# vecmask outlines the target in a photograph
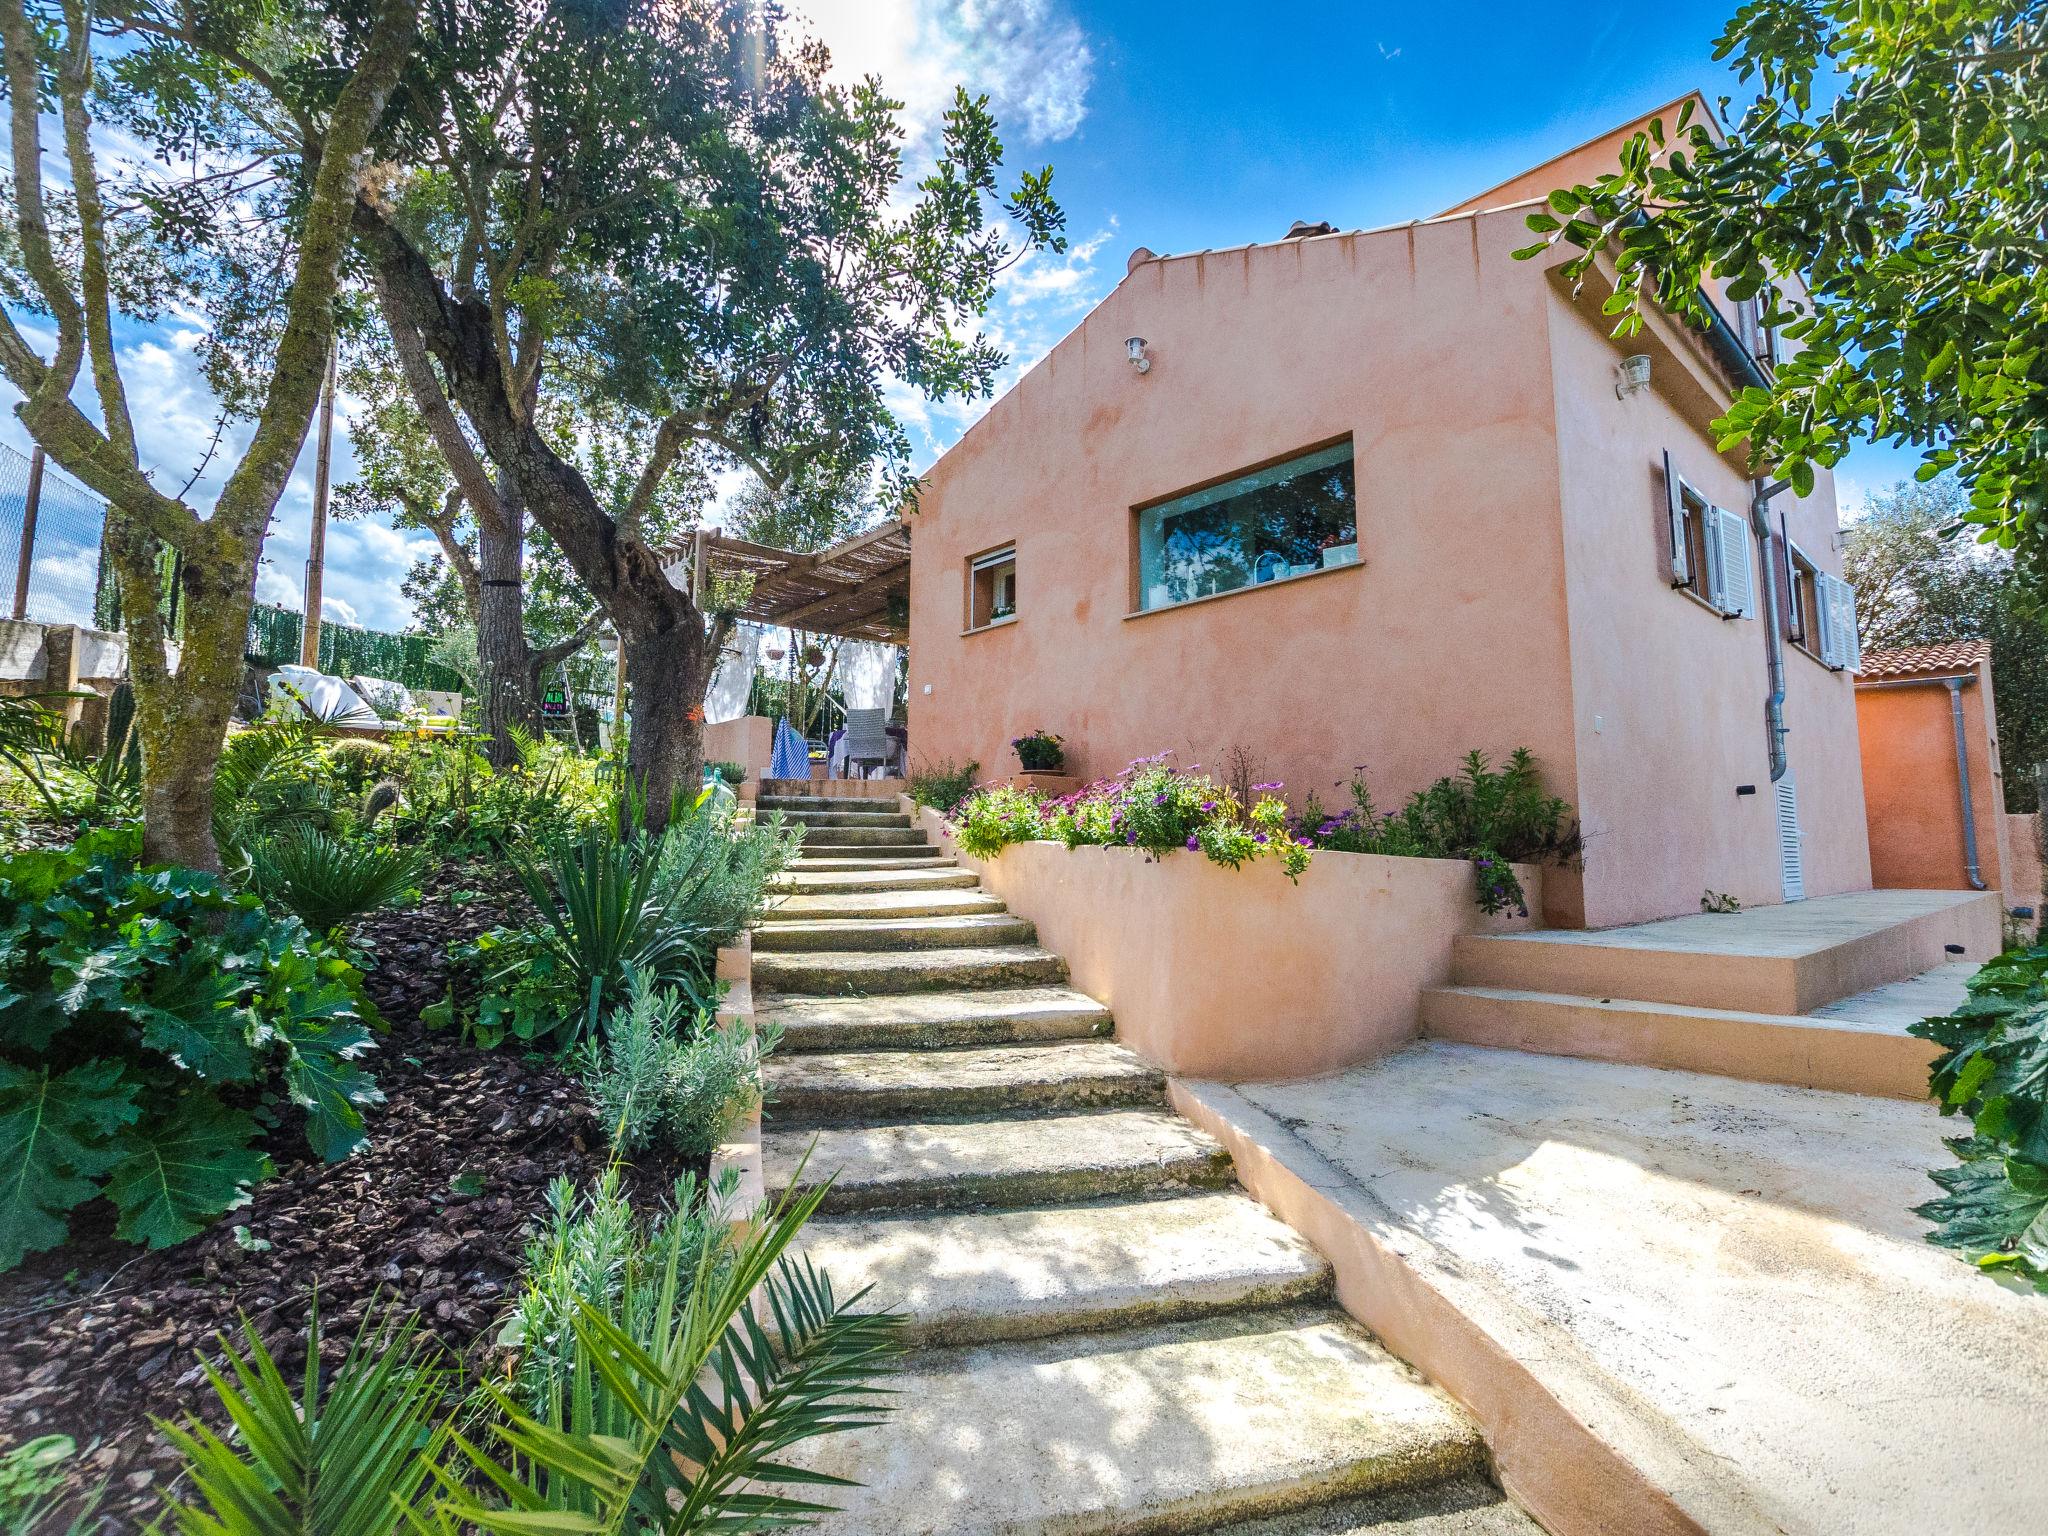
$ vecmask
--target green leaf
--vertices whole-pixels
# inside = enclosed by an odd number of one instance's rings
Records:
[[[218,969],[211,956],[202,950],[189,954],[177,969],[161,973],[141,999],[130,1001],[125,1010],[142,1028],[142,1044],[165,1055],[184,1069],[216,1081],[245,1082],[253,1075],[254,1059],[250,1043],[253,1020],[248,1010],[234,1006],[248,989],[244,977]]]
[[[361,1106],[383,1102],[383,1095],[357,1058],[370,1048],[369,1030],[359,1022],[352,1020],[322,1027],[296,1027],[290,1036],[291,1055],[284,1074],[291,1099],[307,1113],[306,1138],[317,1155],[328,1161],[336,1161],[352,1152],[366,1138]]]
[[[250,1115],[227,1107],[208,1092],[200,1091],[186,1095],[167,1116],[135,1127],[123,1139],[122,1156],[110,1171],[105,1192],[121,1212],[116,1235],[159,1249],[197,1235],[214,1217],[249,1200],[248,1187],[271,1173],[270,1159],[252,1146],[259,1129]]]
[[[137,1117],[134,1083],[125,1080],[120,1063],[94,1060],[55,1077],[46,1068],[28,1069],[0,1062],[0,1212],[0,1271],[14,1267],[29,1253],[47,1250],[64,1239],[66,1213],[98,1193],[93,1181],[112,1167],[120,1153],[110,1139]]]

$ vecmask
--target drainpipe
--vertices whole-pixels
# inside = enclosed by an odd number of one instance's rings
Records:
[[[1776,564],[1771,558],[1771,531],[1767,504],[1788,487],[1788,481],[1766,482],[1760,479],[1752,481],[1751,519],[1764,575],[1765,620],[1770,688],[1766,701],[1767,740],[1771,781],[1781,781],[1788,769],[1785,713],[1786,686]],[[1767,390],[1772,382],[1720,310],[1712,296],[1703,286],[1698,293],[1709,319],[1706,338],[1723,363],[1746,384]]]
[[[1989,889],[1981,874],[1978,843],[1975,828],[1965,718],[1961,690],[1977,680],[1973,674],[1884,680],[1858,683],[1857,689],[1929,686],[1938,684],[1946,687],[1949,697],[1960,790],[1959,794],[1966,873],[1971,888],[1982,891]]]

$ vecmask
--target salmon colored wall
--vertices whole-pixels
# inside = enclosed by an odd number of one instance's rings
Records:
[[[1142,264],[932,469],[913,524],[909,727],[919,760],[979,760],[986,777],[1014,770],[1010,739],[1038,726],[1064,735],[1073,772],[1099,777],[1162,749],[1215,769],[1230,748],[1245,747],[1262,775],[1330,803],[1360,763],[1383,805],[1454,769],[1464,750],[1531,747],[1558,792],[1571,794],[1574,766],[1543,288],[1484,278],[1509,266],[1516,231],[1460,221]],[[1360,563],[1132,618],[1132,506],[1349,434],[1358,460]],[[1003,627],[962,635],[966,559],[1015,540],[1019,618]],[[1155,367],[1142,377],[1126,361],[1124,338],[1147,336]]]
[[[2006,817],[2006,877],[2003,894],[2008,905],[2034,907],[2038,916],[2044,895],[2043,863],[2040,852],[2038,823],[2036,814],[2008,813]]]
[[[1494,209],[1545,197],[1555,189],[1590,183],[1618,166],[1622,147],[1649,118],[1662,118],[1669,143],[1678,143],[1675,132],[1681,107],[1688,98],[1695,103],[1694,117],[1719,135],[1718,126],[1704,95],[1694,91],[1626,125],[1601,135],[1462,202],[1445,211],[1448,215]]]
[[[1762,720],[1768,681],[1762,620],[1725,620],[1671,590],[1655,553],[1666,445],[1724,506],[1747,505],[1741,466],[1715,455],[1705,428],[1728,398],[1697,343],[1666,327],[1661,364],[1646,395],[1616,401],[1613,370],[1623,351],[1601,331],[1595,296],[1572,308],[1544,264],[1511,259],[1529,237],[1519,212],[1509,211],[1143,263],[934,466],[912,525],[910,728],[919,761],[978,759],[987,778],[1014,770],[1009,739],[1036,727],[1064,735],[1074,772],[1101,777],[1162,749],[1215,770],[1234,746],[1249,750],[1259,775],[1330,804],[1356,764],[1385,808],[1455,767],[1465,750],[1533,749],[1550,786],[1578,806],[1590,839],[1585,867],[1545,881],[1551,922],[1609,924],[1693,911],[1708,886],[1752,904],[1780,900],[1776,831]],[[1133,507],[1349,435],[1357,454],[1360,563],[1145,615],[1132,615]],[[1867,887],[1868,862],[1850,683],[1802,656],[1788,656],[1793,761],[1800,784],[1810,894]],[[1018,619],[963,635],[966,561],[1015,541]],[[1790,516],[1803,545],[1833,567],[1833,486],[1824,481]],[[1141,377],[1126,360],[1125,337],[1145,336],[1154,367]]]
[[[1716,409],[1706,354],[1690,338],[1663,326],[1621,345],[1609,337],[1596,305],[1553,289],[1551,334],[1565,512],[1569,608],[1588,925],[1602,926],[1694,910],[1708,888],[1754,906],[1784,899],[1765,721],[1769,680],[1761,550],[1750,540],[1757,617],[1729,619],[1672,584],[1662,456],[1668,451],[1678,475],[1719,506],[1746,514],[1752,491],[1741,466],[1717,453],[1707,427]],[[1787,747],[1804,836],[1805,893],[1812,897],[1871,886],[1862,787],[1856,751],[1854,681],[1788,644],[1785,649]],[[1774,497],[1796,543],[1830,573],[1840,575],[1832,479],[1823,471],[1811,497]],[[1624,350],[1652,355],[1651,387],[1624,400],[1614,394],[1614,370]]]
[[[1887,679],[1868,682],[1856,692],[1861,753],[1868,808],[1873,880],[1879,888],[1968,889],[1950,692],[1933,680],[1906,687],[1883,686]],[[1996,713],[1988,663],[1978,663],[1962,694],[1980,872],[1986,888],[2001,891],[2013,857],[1995,743]]]
[[[980,874],[984,887],[1038,927],[1039,942],[1068,960],[1073,986],[1112,1009],[1118,1041],[1173,1074],[1224,1081],[1296,1079],[1339,1070],[1381,1057],[1416,1036],[1421,993],[1448,981],[1455,935],[1530,928],[1532,918],[1484,916],[1475,904],[1473,870],[1463,862],[1320,852],[1295,885],[1267,861],[1230,871],[1196,854],[1172,853],[1153,861],[1137,850],[1031,842],[1011,845],[991,860],[958,859]],[[943,817],[905,801],[934,843],[954,848]],[[1546,872],[1520,865],[1516,872],[1535,907]]]
[[[772,762],[773,722],[765,717],[742,716],[733,720],[706,724],[703,729],[703,756],[706,761],[742,762],[746,767],[748,781],[759,781]]]

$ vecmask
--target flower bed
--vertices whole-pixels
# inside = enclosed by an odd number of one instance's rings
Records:
[[[905,802],[936,841],[950,838],[990,892],[1037,925],[1040,943],[1068,960],[1073,985],[1113,1009],[1119,1041],[1176,1074],[1225,1080],[1284,1079],[1335,1071],[1377,1058],[1414,1037],[1421,991],[1446,982],[1456,935],[1533,926],[1526,915],[1483,913],[1473,899],[1471,866],[1456,861],[1324,851],[1291,880],[1278,858],[1260,857],[1234,869],[1185,852],[1157,855],[1132,844],[1069,846],[1046,837],[1003,844],[998,856],[974,857],[937,812]],[[1531,905],[1540,910],[1542,871],[1534,866],[1511,866]]]

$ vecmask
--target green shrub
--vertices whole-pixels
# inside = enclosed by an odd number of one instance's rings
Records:
[[[587,1044],[581,1065],[592,1099],[616,1151],[628,1157],[655,1146],[692,1161],[706,1159],[761,1101],[759,1063],[779,1042],[779,1029],[768,1023],[758,1034],[719,1024],[712,1008],[636,977],[631,981],[629,1006],[608,1023],[603,1042]]]
[[[1953,1249],[1984,1269],[2011,1275],[2048,1294],[2048,945],[2003,954],[1979,970],[1968,982],[1969,998],[1955,1013],[1909,1026],[1909,1032],[1943,1048],[1931,1072],[1931,1088],[1944,1115],[1968,1114],[1976,1134],[1946,1142],[1960,1162],[1929,1175],[1946,1193],[1915,1211],[1936,1225],[1928,1241]]]
[[[1360,770],[1350,781],[1352,808],[1327,817],[1311,797],[1298,824],[1299,834],[1321,848],[1406,857],[1462,859],[1473,863],[1479,906],[1490,915],[1515,909],[1527,915],[1526,897],[1511,866],[1515,863],[1567,864],[1578,855],[1580,843],[1567,801],[1546,794],[1532,753],[1517,748],[1499,771],[1477,750],[1467,754],[1461,774],[1442,778],[1412,796],[1400,811],[1381,816]]]
[[[725,760],[707,762],[704,766],[707,773],[729,785],[738,786],[744,782],[747,776],[747,771],[744,763]]]
[[[465,1021],[480,1044],[493,1045],[509,1037],[536,1044],[572,1047],[625,1001],[628,973],[638,973],[657,985],[678,987],[700,1003],[712,998],[716,951],[740,932],[760,910],[768,880],[794,856],[796,838],[778,819],[740,829],[706,794],[694,808],[682,808],[662,835],[615,836],[607,826],[593,827],[542,867],[522,861],[516,866],[538,916],[522,929],[495,929],[454,952],[459,963],[482,970],[481,994]]]
[[[75,1441],[65,1434],[47,1434],[17,1444],[0,1453],[0,1531],[7,1536],[61,1536],[54,1514],[66,1500],[67,1465],[79,1455]],[[94,1514],[105,1490],[102,1486],[87,1492],[60,1531],[62,1536],[83,1536],[100,1528]]]
[[[317,830],[302,827],[255,844],[250,851],[250,886],[268,902],[291,912],[316,933],[331,935],[350,920],[393,903],[420,880],[426,860],[420,851],[334,838]]]
[[[118,1236],[160,1248],[192,1236],[271,1170],[256,1144],[260,1123],[298,1106],[310,1146],[328,1160],[343,1156],[363,1140],[362,1105],[380,1097],[358,1058],[369,1048],[373,1015],[350,965],[292,918],[278,918],[213,875],[175,867],[136,868],[134,832],[91,833],[63,853],[25,853],[0,862],[0,1168],[0,1270],[64,1240],[69,1211],[104,1193],[119,1211]]]
[[[688,1181],[677,1186],[677,1209],[643,1228],[608,1184],[591,1201],[592,1215],[623,1228],[586,1240],[566,1189],[554,1192],[567,1267],[555,1275],[553,1233],[535,1249],[536,1271],[507,1331],[523,1358],[510,1383],[485,1383],[464,1399],[451,1392],[453,1367],[408,1324],[369,1318],[343,1360],[293,1392],[251,1324],[206,1379],[237,1432],[228,1439],[193,1416],[171,1434],[185,1460],[166,1519],[176,1536],[268,1536],[285,1531],[477,1533],[481,1536],[536,1536],[545,1532],[701,1532],[791,1528],[827,1513],[818,1477],[787,1466],[787,1449],[803,1441],[880,1422],[890,1405],[882,1382],[894,1364],[900,1318],[858,1311],[859,1296],[842,1301],[823,1272],[788,1255],[824,1190],[788,1191],[736,1239]],[[317,1318],[309,1358],[319,1359]]]
[[[424,845],[442,857],[501,856],[512,853],[545,858],[572,845],[589,829],[612,824],[614,801],[598,783],[594,764],[553,743],[528,741],[518,762],[496,771],[482,754],[464,742],[416,737],[400,755],[400,803],[379,823],[396,841]]]
[[[961,851],[979,860],[993,857],[1009,844],[1046,837],[1039,800],[1028,792],[1002,785],[977,790],[955,809],[953,824]]]
[[[908,793],[916,804],[934,809],[948,816],[973,792],[981,765],[973,760],[961,766],[947,759],[921,765],[912,771],[907,782]]]

